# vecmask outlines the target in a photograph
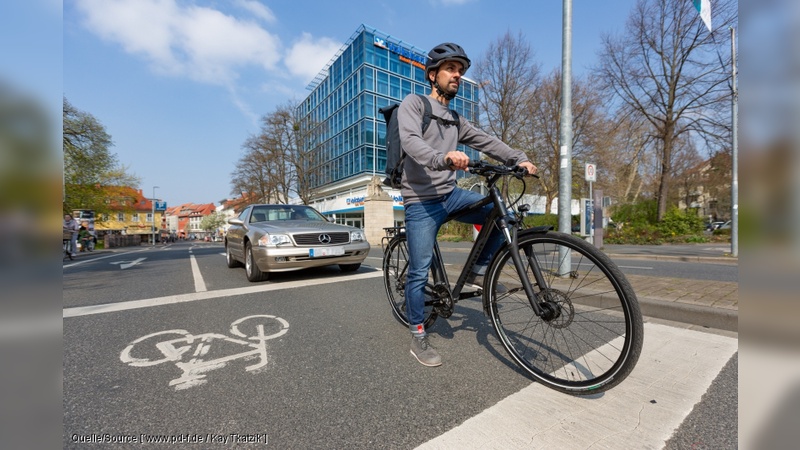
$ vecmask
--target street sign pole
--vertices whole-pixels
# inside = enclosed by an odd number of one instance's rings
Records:
[[[595,206],[593,192],[593,184],[596,180],[596,164],[587,163],[585,166],[585,178],[589,185],[589,201],[592,205],[592,218],[591,222],[588,226],[589,228],[588,233],[590,241],[595,246],[594,218],[594,212]]]
[[[155,243],[155,235],[156,231],[155,224],[155,190],[160,187],[158,186],[153,186],[153,196],[151,200],[152,212],[151,211],[152,231],[152,244],[154,247]]]
[[[572,55],[572,0],[562,0],[562,76],[560,142],[559,193],[558,198],[558,217],[559,231],[567,234],[571,233],[572,167],[572,141],[573,137],[571,101]],[[559,246],[559,260],[558,275],[564,275],[571,273],[571,253],[564,246]]]

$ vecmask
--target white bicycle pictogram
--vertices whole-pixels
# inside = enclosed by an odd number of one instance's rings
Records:
[[[280,337],[288,332],[289,323],[282,318],[270,315],[253,315],[244,317],[232,322],[230,332],[234,337],[217,333],[207,333],[194,335],[185,330],[177,329],[155,332],[139,338],[130,343],[120,354],[120,361],[134,367],[147,367],[169,362],[173,362],[183,372],[180,377],[170,381],[169,385],[178,390],[200,385],[207,382],[205,373],[224,367],[231,361],[238,359],[250,360],[257,359],[256,363],[245,367],[245,371],[253,371],[267,366],[266,341]],[[248,347],[247,351],[231,354],[226,351],[230,348],[239,349],[243,346]],[[210,351],[216,349],[224,355],[210,360]],[[250,328],[254,333],[250,335],[243,333]],[[188,361],[181,361],[188,355]]]

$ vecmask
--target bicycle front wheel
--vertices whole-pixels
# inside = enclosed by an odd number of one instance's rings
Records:
[[[485,299],[493,326],[503,346],[516,363],[541,383],[553,389],[575,395],[598,393],[612,388],[626,378],[635,366],[643,346],[643,322],[636,295],[624,275],[605,254],[585,241],[567,234],[552,232],[521,232],[518,238],[519,252],[525,268],[525,273],[538,296],[538,304],[544,313],[541,317],[536,315],[523,288],[508,246],[498,252],[486,277]],[[543,286],[538,285],[533,275],[533,266],[538,266],[543,278]]]
[[[385,251],[383,261],[384,282],[388,300],[394,314],[398,321],[407,327],[410,326],[406,312],[406,300],[405,296],[406,278],[408,270],[408,251],[407,242],[404,236],[397,236],[390,241]],[[434,309],[433,284],[432,285],[433,275],[429,272],[429,281],[425,288],[424,325],[427,330],[432,326],[438,315]]]

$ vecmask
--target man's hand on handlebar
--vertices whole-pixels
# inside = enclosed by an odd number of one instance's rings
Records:
[[[449,151],[445,156],[445,160],[448,164],[451,170],[468,170],[468,165],[470,160],[468,156],[464,153],[459,151]]]
[[[526,161],[519,164],[518,167],[523,168],[527,171],[527,174],[531,176],[535,175],[537,171],[537,167],[528,161]]]

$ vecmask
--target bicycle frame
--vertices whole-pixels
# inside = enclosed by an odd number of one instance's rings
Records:
[[[499,227],[503,233],[506,243],[516,250],[517,246],[517,235],[519,228],[515,219],[510,219],[510,214],[499,190],[495,184],[501,175],[495,175],[487,178],[489,186],[489,193],[485,198],[446,218],[445,223],[460,217],[483,207],[489,203],[495,206],[486,218],[468,256],[465,264],[455,284],[451,287],[447,275],[438,241],[434,245],[434,252],[431,265],[434,285],[437,289],[446,289],[454,304],[460,300],[474,297],[476,293],[463,291],[467,279],[488,241],[489,236],[495,226]],[[512,251],[512,258],[531,306],[537,317],[544,313],[539,305],[539,298],[525,273],[526,267],[518,251]],[[546,285],[537,262],[532,254],[526,254],[528,265],[533,271],[534,279],[541,288]],[[404,233],[404,227],[390,227],[385,229],[387,234],[384,240],[392,239],[396,235]],[[484,298],[484,309],[488,308],[488,301]],[[550,227],[542,227],[542,231],[546,231]]]
[[[466,263],[452,292],[452,296],[456,299],[468,298],[472,295],[461,296],[461,292],[465,281],[475,264],[488,239],[493,227],[498,226],[503,233],[507,244],[514,250],[511,254],[515,267],[522,282],[522,286],[536,315],[541,317],[542,311],[539,305],[538,297],[525,273],[526,269],[517,249],[517,234],[519,230],[515,218],[513,222],[509,220],[509,212],[495,183],[499,175],[489,179],[490,190],[487,198],[469,207],[465,211],[447,220],[451,220],[470,211],[474,208],[478,208],[488,203],[493,203],[494,207],[481,228],[468,257]],[[529,267],[533,270],[534,277],[540,286],[545,286],[544,279],[532,255],[526,255]],[[485,300],[484,309],[488,308],[488,304]],[[438,270],[444,271],[442,266]],[[442,262],[439,258],[437,263]]]

